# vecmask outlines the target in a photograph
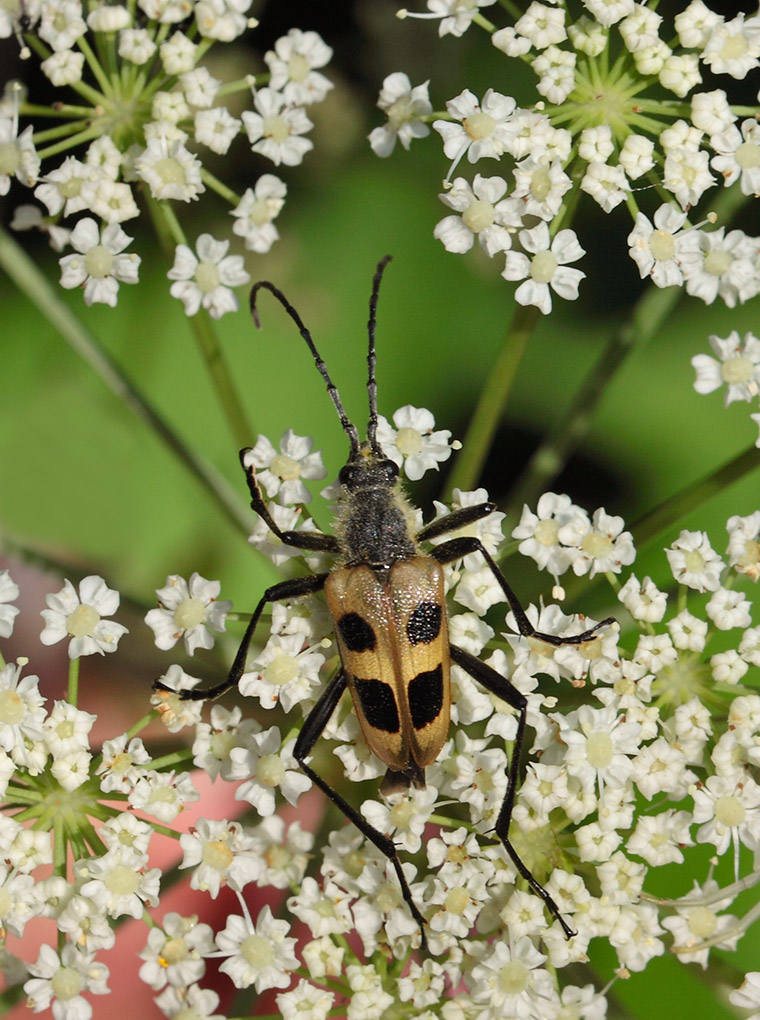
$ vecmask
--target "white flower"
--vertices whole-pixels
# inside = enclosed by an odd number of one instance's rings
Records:
[[[180,868],[196,868],[191,878],[191,888],[206,892],[215,899],[223,885],[228,885],[234,890],[240,891],[249,883],[257,880],[262,866],[252,836],[237,822],[200,818],[189,833],[184,834],[179,838],[184,855]]]
[[[732,1004],[742,1009],[753,1009],[757,1008],[758,1012],[747,1018],[747,1020],[756,1020],[760,1015],[760,972],[748,972],[742,984],[736,989],[730,992],[729,999]]]
[[[333,52],[316,32],[293,28],[274,43],[274,51],[265,52],[264,59],[270,70],[269,88],[281,91],[287,103],[294,105],[306,105],[322,101],[333,86],[329,80],[315,69],[323,67],[331,60]]]
[[[197,256],[184,244],[177,245],[174,264],[166,276],[175,281],[170,288],[171,296],[182,300],[187,316],[195,315],[201,306],[208,311],[212,318],[218,319],[227,312],[236,311],[238,307],[238,300],[231,288],[244,285],[250,282],[250,276],[244,268],[242,256],[228,255],[229,241],[217,241],[209,234],[201,234],[196,243]]]
[[[623,530],[624,524],[623,517],[608,515],[604,509],[600,508],[594,512],[593,519],[586,533],[580,536],[578,553],[573,560],[572,567],[575,575],[583,575],[589,573],[592,578],[597,573],[609,571],[619,573],[623,565],[630,565],[634,560],[636,555],[631,533]]]
[[[653,217],[653,225],[641,211],[637,214],[634,228],[628,236],[629,254],[636,264],[642,279],[649,275],[657,287],[680,286],[684,281],[683,265],[698,262],[700,258],[699,237],[696,231],[682,228],[687,219],[687,213],[677,209],[671,202],[660,205]]]
[[[749,72],[760,66],[760,24],[756,15],[745,20],[746,14],[740,13],[730,21],[718,23],[711,31],[700,55],[701,60],[716,74],[727,74],[738,80],[744,79]]]
[[[516,108],[515,100],[492,89],[486,90],[481,103],[469,89],[465,89],[460,95],[446,103],[451,121],[438,120],[433,123],[433,128],[442,136],[445,155],[453,161],[446,176],[449,180],[454,169],[465,154],[471,164],[484,157],[499,159],[505,151],[509,151],[509,137],[508,124]]]
[[[701,299],[707,303],[712,303],[718,295],[730,308],[755,296],[760,290],[760,274],[757,263],[756,240],[738,229],[725,233],[725,228],[721,227],[710,232],[698,231],[702,258],[698,261],[685,267],[686,287],[688,293]]]
[[[300,795],[311,787],[311,780],[300,770],[292,752],[296,740],[289,740],[283,745],[279,728],[275,726],[252,737],[250,744],[245,748],[233,748],[230,753],[231,765],[230,776],[236,779],[245,779],[235,793],[236,800],[246,800],[255,807],[260,816],[265,817],[272,815],[275,809],[275,793],[278,789],[289,803],[295,805]]]
[[[513,172],[515,183],[512,197],[520,200],[523,216],[536,216],[547,221],[552,219],[560,210],[564,196],[573,186],[572,179],[565,173],[560,158],[550,159],[546,153],[537,156],[529,155],[516,165]]]
[[[630,192],[630,187],[622,167],[599,162],[591,162],[588,167],[580,185],[581,189],[591,196],[603,210],[608,213],[626,199],[626,195]]]
[[[172,199],[188,202],[197,198],[206,189],[201,180],[202,165],[199,159],[187,150],[180,141],[169,141],[164,137],[148,137],[146,149],[134,160],[134,167],[137,174],[149,187],[154,199]]]
[[[663,186],[672,193],[684,210],[696,205],[706,190],[717,184],[709,169],[709,152],[702,150],[695,150],[683,146],[678,148],[667,149],[665,159],[663,181]]]
[[[73,47],[79,37],[85,34],[88,28],[82,17],[82,5],[76,0],[49,0],[42,7],[40,22],[37,30],[41,39],[48,43],[54,52],[69,50]]]
[[[173,823],[186,805],[197,801],[200,796],[193,783],[189,773],[160,772],[144,769],[127,796],[131,808],[147,813],[165,824]]]
[[[248,20],[247,13],[252,4],[252,0],[197,0],[193,11],[198,29],[202,36],[224,42],[230,42],[242,34],[248,26]]]
[[[295,987],[290,991],[276,995],[276,1003],[283,1020],[326,1020],[335,1000],[334,993],[311,984],[307,981],[301,979]]]
[[[298,436],[289,428],[281,437],[279,454],[265,436],[260,435],[254,447],[246,451],[243,461],[244,467],[253,466],[256,470],[256,478],[269,498],[278,497],[282,505],[308,503],[311,499],[311,494],[301,479],[314,480],[325,478],[326,474],[319,451],[312,453],[313,440],[309,437]]]
[[[255,925],[249,916],[232,915],[228,917],[225,929],[217,933],[215,939],[219,952],[213,955],[225,958],[218,969],[227,974],[236,988],[247,988],[253,985],[258,993],[270,988],[286,988],[291,982],[291,971],[298,969],[299,962],[294,952],[297,939],[287,937],[290,927],[287,921],[274,918],[269,906],[264,906],[260,912]]]
[[[0,116],[0,196],[8,194],[12,177],[29,188],[36,184],[40,167],[40,160],[36,152],[32,137],[34,128],[30,124],[18,135],[18,116],[10,117]]]
[[[121,57],[137,65],[144,65],[156,51],[156,45],[147,30],[143,28],[125,28],[120,32],[118,52]]]
[[[144,962],[140,968],[139,977],[155,991],[162,989],[167,983],[178,988],[183,988],[203,978],[206,969],[203,957],[213,950],[213,929],[207,924],[199,924],[197,915],[183,917],[177,913],[171,912],[165,915],[161,926],[149,929],[146,947],[138,954]]]
[[[55,52],[40,64],[41,69],[55,87],[61,87],[72,85],[81,80],[84,66],[85,58],[83,53],[68,50],[64,50],[59,52]]]
[[[167,41],[162,43],[159,48],[159,53],[164,70],[169,75],[178,75],[192,69],[195,63],[198,46],[182,32],[178,31],[172,34]],[[189,9],[189,0],[178,0],[177,6],[180,7],[187,3]],[[183,20],[186,14],[182,12],[177,20]],[[146,0],[140,0],[140,7],[144,6]],[[146,1],[152,4],[153,0]]]
[[[116,307],[119,282],[133,284],[138,282],[138,269],[142,260],[136,253],[123,253],[133,239],[127,235],[117,223],[110,223],[100,231],[95,220],[86,216],[77,223],[70,236],[70,244],[79,253],[62,257],[59,261],[62,270],[60,284],[67,289],[83,286],[85,304],[103,303]]]
[[[139,215],[139,209],[135,201],[129,184],[112,180],[106,177],[98,176],[83,182],[81,186],[81,196],[86,208],[109,224],[120,223]]]
[[[404,148],[408,150],[413,139],[426,137],[431,131],[422,118],[432,113],[432,106],[429,100],[428,81],[413,88],[407,75],[401,72],[395,72],[384,79],[377,106],[386,112],[387,122],[384,126],[372,129],[368,137],[371,148],[379,157],[387,157],[392,153],[397,137]]]
[[[760,844],[760,788],[747,774],[737,782],[736,776],[720,776],[714,775],[692,787],[690,792],[694,800],[693,821],[702,824],[696,835],[697,842],[713,844],[719,856],[727,851],[732,842],[741,843],[755,850]]]
[[[35,774],[39,772],[46,761],[47,753],[44,743],[43,728],[45,717],[44,703],[46,699],[41,696],[38,688],[39,678],[31,674],[21,679],[21,665],[10,663],[0,669],[0,748],[18,764],[26,766]],[[39,760],[35,768],[35,757]],[[30,753],[36,751],[35,756]]]
[[[155,906],[158,902],[158,892],[161,873],[159,868],[148,868],[148,855],[118,844],[104,855],[81,862],[81,875],[83,879],[81,890],[82,895],[93,899],[109,917],[116,918],[125,914],[137,918],[142,916],[146,905]]]
[[[92,1005],[80,994],[84,992],[97,995],[107,994],[109,990],[106,983],[109,976],[108,967],[94,959],[94,953],[84,951],[72,942],[68,942],[63,946],[60,957],[51,946],[44,944],[40,947],[38,959],[27,968],[32,976],[24,983],[24,990],[27,996],[27,1005],[36,1013],[51,1007],[55,1020],[89,1020],[92,1014]]]
[[[720,576],[725,564],[713,549],[705,533],[682,530],[678,538],[671,547],[665,550],[673,575],[678,582],[699,591],[716,591],[720,584]]]
[[[521,203],[513,197],[504,199],[508,187],[502,177],[487,178],[476,173],[472,185],[462,177],[455,178],[451,189],[439,195],[441,201],[459,214],[446,217],[437,224],[433,235],[442,242],[447,251],[461,253],[470,250],[476,237],[482,248],[490,257],[511,247],[511,231],[522,226]]]
[[[732,124],[720,133],[711,135],[711,146],[718,154],[711,159],[711,166],[722,175],[726,186],[732,185],[738,178],[743,195],[760,196],[760,125],[755,119],[747,119],[742,122],[740,129]]]
[[[131,22],[131,15],[125,6],[114,4],[91,9],[87,17],[87,25],[94,32],[112,33],[117,32],[129,26]]]
[[[525,12],[515,23],[515,31],[520,35],[530,40],[532,46],[538,50],[563,42],[567,37],[565,25],[566,11],[558,7],[551,7],[533,0]]]
[[[459,448],[457,444],[449,442],[451,434],[449,430],[435,430],[435,418],[428,409],[405,405],[393,414],[393,428],[384,416],[378,416],[377,440],[385,455],[404,470],[407,477],[413,481],[419,480],[427,470],[438,469],[438,465],[449,458],[453,449]]]
[[[187,654],[192,655],[197,648],[212,648],[214,643],[213,630],[220,633],[224,631],[226,615],[232,608],[232,601],[218,599],[222,584],[218,581],[209,581],[194,572],[188,582],[179,575],[170,575],[164,587],[156,591],[162,607],[148,611],[144,621],[154,630],[156,647],[168,651],[182,636]]]
[[[696,372],[694,387],[699,394],[711,393],[725,383],[727,387],[725,397],[725,406],[735,401],[750,401],[757,396],[760,389],[760,341],[749,331],[741,340],[738,333],[735,329],[725,339],[712,334],[708,339],[713,350],[718,356],[719,360],[704,354],[694,356],[690,361]]]
[[[254,92],[253,101],[257,112],[244,111],[241,115],[253,151],[259,153],[278,165],[295,166],[301,163],[305,154],[313,148],[313,142],[301,136],[314,126],[302,108],[288,105],[283,95],[270,88],[263,88]]]
[[[98,168],[89,163],[84,163],[72,156],[68,156],[59,167],[42,176],[41,182],[35,189],[35,197],[46,205],[49,213],[56,216],[61,211],[67,217],[88,208],[82,194],[82,184],[101,175]]]
[[[319,671],[326,659],[323,655],[304,647],[303,635],[299,634],[272,635],[266,645],[242,675],[239,682],[240,693],[247,697],[258,697],[263,708],[271,709],[279,702],[287,713],[297,704],[307,700],[319,682]]]
[[[548,959],[536,949],[528,936],[517,938],[513,946],[500,940],[489,944],[486,953],[472,969],[471,978],[471,995],[475,1003],[480,1003],[489,1018],[508,1017],[528,1018],[555,1015],[557,994],[553,978],[542,965]]]
[[[535,305],[543,314],[550,314],[552,303],[550,289],[566,300],[577,300],[580,281],[586,276],[582,271],[568,267],[568,263],[576,261],[585,254],[574,231],[567,229],[560,230],[552,241],[550,237],[548,224],[541,222],[534,228],[520,231],[518,236],[521,244],[531,256],[513,250],[506,252],[506,263],[501,275],[509,281],[524,280],[515,292],[515,300],[522,305]]]
[[[69,637],[68,656],[72,659],[97,652],[101,654],[115,651],[120,637],[127,632],[126,626],[102,618],[114,614],[119,607],[119,593],[108,588],[103,579],[94,574],[84,578],[79,585],[79,595],[70,581],[65,580],[63,589],[55,594],[47,594],[46,599],[49,608],[40,612],[46,624],[40,636],[41,642],[47,646]]]
[[[238,133],[241,126],[241,121],[231,115],[225,107],[216,107],[208,110],[200,110],[195,114],[194,123],[194,132],[196,140],[218,154],[223,155],[228,151],[230,145]]]
[[[245,239],[246,249],[262,254],[268,252],[275,241],[279,239],[279,234],[272,221],[277,217],[284,204],[287,188],[284,182],[274,175],[264,174],[259,177],[253,189],[247,188],[239,204],[231,213],[235,220],[232,231]]]
[[[19,587],[12,579],[8,570],[0,570],[0,637],[7,638],[11,636],[15,618],[20,611],[17,607],[6,604],[18,598],[19,594]]]

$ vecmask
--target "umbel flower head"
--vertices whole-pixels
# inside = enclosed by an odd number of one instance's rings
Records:
[[[460,211],[471,240],[447,218],[434,231],[449,252],[467,252],[476,233],[490,258],[506,252],[506,280],[528,279],[514,292],[516,301],[550,313],[549,287],[566,301],[578,297],[579,269],[572,284],[547,277],[545,259],[538,260],[534,230],[548,230],[547,237],[573,238],[578,259],[584,254],[569,221],[582,191],[610,215],[624,205],[637,226],[628,241],[640,272],[659,286],[679,285],[708,303],[720,297],[731,306],[760,293],[760,262],[758,241],[737,229],[727,246],[720,227],[712,231],[691,219],[693,207],[720,187],[738,187],[746,196],[759,196],[760,141],[754,107],[732,105],[732,86],[760,68],[760,16],[756,13],[728,18],[697,0],[691,0],[669,23],[654,7],[628,0],[612,3],[585,0],[576,6],[531,2],[525,10],[451,0],[427,0],[428,11],[399,10],[399,17],[435,20],[441,36],[477,32],[492,44],[480,62],[491,69],[491,86],[478,93],[466,88],[445,103],[446,115],[432,113],[428,82],[415,87],[404,73],[396,70],[385,79],[378,103],[388,120],[368,137],[378,156],[389,156],[398,137],[405,147],[433,129],[440,135],[448,162],[441,200]],[[520,104],[499,85],[507,59],[520,61],[520,82],[535,87],[534,101]],[[483,161],[504,185],[490,195],[483,190]],[[465,200],[468,177],[451,178],[468,162],[477,172],[470,185],[476,199]],[[494,243],[487,238],[497,224],[509,231],[512,243]],[[719,87],[707,87],[702,80],[709,73]]]
[[[61,258],[61,284],[67,288],[83,287],[86,303],[117,303],[119,283],[137,283],[140,254],[123,251],[132,240],[120,226],[139,216],[146,200],[176,250],[169,277],[189,316],[204,307],[216,318],[238,307],[233,289],[250,281],[240,254],[226,254],[229,239],[201,235],[196,257],[180,222],[186,207],[211,194],[230,206],[235,230],[248,250],[264,254],[279,237],[273,222],[283,208],[288,184],[278,175],[261,173],[240,196],[210,171],[208,158],[234,151],[236,160],[255,153],[288,170],[297,167],[314,145],[306,107],[324,100],[333,86],[323,72],[333,53],[316,33],[292,29],[263,55],[259,72],[229,83],[215,79],[203,61],[210,48],[232,42],[257,21],[249,15],[252,0],[144,0],[131,6],[113,5],[87,11],[78,0],[40,0],[15,11],[0,12],[0,36],[16,35],[23,42],[25,55],[35,55],[56,93],[50,107],[53,126],[44,124],[44,107],[29,100],[20,82],[8,83],[0,108],[0,194],[26,189],[25,213],[13,216],[15,229],[43,229],[57,250],[69,245],[76,251]],[[246,96],[249,107],[236,117],[224,103],[238,92]],[[196,259],[207,270],[197,273]],[[86,214],[78,223],[70,217]]]

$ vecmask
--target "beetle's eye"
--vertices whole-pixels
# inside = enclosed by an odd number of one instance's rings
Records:
[[[355,481],[357,472],[355,466],[350,464],[347,464],[340,470],[338,478],[340,484],[351,489]]]
[[[393,460],[388,459],[382,462],[382,468],[391,482],[395,482],[399,475],[399,467]]]

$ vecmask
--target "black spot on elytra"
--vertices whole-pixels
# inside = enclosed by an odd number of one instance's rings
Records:
[[[407,635],[411,645],[427,644],[433,641],[440,633],[442,616],[442,609],[439,603],[426,601],[420,603],[411,615],[407,627]]]
[[[337,626],[341,636],[348,650],[355,652],[372,651],[375,647],[376,641],[374,631],[369,623],[357,613],[350,612],[343,615],[338,622]]]
[[[398,709],[393,691],[389,685],[376,679],[361,679],[355,678],[354,683],[363,713],[369,725],[376,729],[389,733],[398,733],[400,728]]]
[[[444,696],[442,667],[440,663],[435,669],[417,674],[410,683],[408,689],[409,703],[413,726],[418,731],[434,721],[439,715],[442,709]]]

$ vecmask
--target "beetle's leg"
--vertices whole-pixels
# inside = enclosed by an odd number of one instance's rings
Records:
[[[540,896],[551,914],[560,924],[567,939],[577,934],[563,918],[558,906],[550,894],[537,880],[526,866],[509,840],[509,829],[516,795],[521,752],[527,720],[527,698],[503,676],[491,667],[482,662],[475,656],[452,644],[450,648],[452,662],[459,666],[488,691],[505,701],[518,712],[518,724],[510,762],[507,767],[508,787],[495,826],[495,830],[520,875],[527,881],[536,894]]]
[[[251,496],[251,507],[264,520],[268,527],[284,544],[310,551],[321,551],[335,553],[339,552],[339,544],[335,536],[325,534],[321,532],[282,531],[276,523],[268,510],[256,478],[255,469],[252,465],[246,465],[244,458],[251,448],[243,448],[239,454],[240,460],[245,472]]]
[[[277,583],[266,590],[262,596],[251,617],[229,673],[225,680],[210,688],[200,690],[192,689],[176,691],[159,681],[154,682],[153,689],[178,694],[181,700],[197,700],[216,699],[237,684],[245,669],[250,643],[260,617],[266,604],[292,598],[297,598],[313,594],[323,589],[328,573],[308,575],[290,579]]]
[[[392,840],[369,824],[366,819],[305,762],[322,732],[347,686],[345,672],[341,668],[324,691],[306,719],[294,746],[293,755],[304,772],[343,813],[355,826],[392,864],[397,876],[403,897],[421,931],[421,949],[426,950],[427,946],[424,928],[425,920],[414,902],[409,886],[403,871],[396,847]]]
[[[497,509],[497,504],[490,502],[485,502],[476,505],[461,507],[447,515],[432,521],[421,529],[415,537],[416,541],[426,541],[467,526],[488,516]]]
[[[615,618],[607,618],[581,634],[566,636],[553,635],[538,631],[530,622],[517,597],[509,585],[504,575],[497,564],[477,537],[465,536],[454,538],[432,549],[429,555],[443,564],[455,561],[473,552],[480,552],[498,582],[516,619],[519,631],[522,636],[535,638],[552,645],[581,644],[593,638],[601,628],[616,624]]]

